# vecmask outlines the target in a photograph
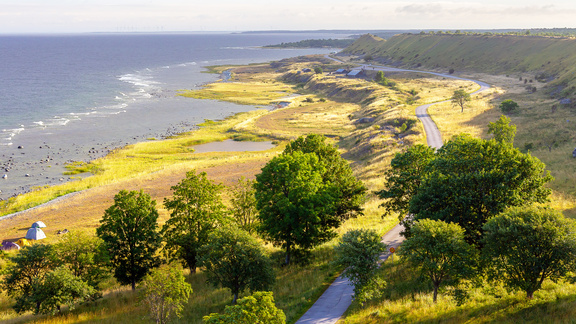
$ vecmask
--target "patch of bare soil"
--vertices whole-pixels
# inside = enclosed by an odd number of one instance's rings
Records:
[[[159,172],[139,178],[122,181],[101,187],[86,190],[51,202],[30,210],[24,211],[14,217],[0,221],[0,239],[16,240],[25,236],[26,232],[33,222],[41,220],[49,227],[44,229],[47,236],[47,241],[53,241],[57,236],[57,231],[65,229],[72,230],[84,228],[89,229],[95,229],[106,209],[112,205],[114,196],[121,190],[142,190],[150,195],[157,201],[162,223],[168,214],[162,205],[163,199],[172,195],[170,188],[184,178],[186,173],[189,169],[179,168]],[[232,186],[242,176],[252,178],[258,174],[267,161],[262,160],[240,163],[233,162],[204,169],[198,169],[197,172],[206,172],[209,178],[218,183],[222,183],[227,186]]]

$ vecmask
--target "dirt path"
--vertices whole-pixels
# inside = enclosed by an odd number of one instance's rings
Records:
[[[348,308],[352,302],[353,288],[349,281],[340,275],[333,283],[315,303],[295,324],[332,324],[337,322]],[[427,139],[428,145],[437,149],[443,145],[441,134],[437,127],[428,114],[427,110],[430,106],[441,103],[440,102],[419,106],[416,110],[416,117],[423,123]],[[404,230],[404,227],[399,223],[382,238],[382,242],[386,245],[388,249],[392,247],[397,248],[405,238],[399,234]],[[453,78],[476,82],[481,88],[473,94],[489,89],[489,85],[483,82],[447,75],[431,72],[409,70],[369,65],[371,69],[386,71],[393,71],[412,72],[427,73],[444,77]],[[389,251],[380,255],[380,262],[384,262],[391,254]]]

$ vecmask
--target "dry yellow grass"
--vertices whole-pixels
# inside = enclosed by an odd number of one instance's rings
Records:
[[[314,86],[318,89],[299,89],[321,93],[337,86],[344,86],[351,102],[342,99],[319,101],[320,96],[310,95],[294,98],[290,107],[272,111],[260,110],[238,115],[218,123],[208,123],[198,131],[166,141],[140,143],[118,151],[106,158],[94,163],[104,171],[99,178],[95,176],[84,186],[89,189],[68,198],[24,213],[14,218],[1,222],[0,237],[11,238],[21,237],[30,224],[40,218],[48,224],[49,243],[58,229],[96,228],[105,208],[110,207],[114,195],[121,189],[134,190],[142,189],[158,201],[162,223],[168,215],[161,202],[171,194],[170,188],[184,177],[185,172],[193,168],[199,171],[206,171],[211,179],[229,185],[241,176],[252,178],[268,160],[282,149],[283,145],[267,152],[191,154],[191,145],[229,138],[235,134],[249,134],[284,140],[311,133],[320,133],[332,137],[331,141],[339,145],[344,156],[349,160],[356,175],[365,182],[370,192],[365,208],[365,216],[349,220],[338,229],[339,234],[354,228],[375,228],[382,234],[396,224],[396,216],[381,219],[380,202],[372,193],[382,188],[383,182],[382,176],[394,154],[412,143],[424,142],[422,127],[419,123],[402,133],[399,128],[404,122],[415,119],[414,110],[417,104],[433,102],[449,97],[455,89],[465,88],[473,91],[474,85],[465,81],[446,80],[399,73],[397,81],[399,90],[418,90],[420,99],[413,105],[406,104],[407,93],[361,80],[339,80],[325,76],[315,79]],[[331,276],[329,264],[331,247],[337,241],[332,241],[315,250],[320,259],[313,267],[291,268],[280,274],[281,283],[274,292],[285,297],[282,307],[291,310],[292,320],[302,306],[310,303],[326,280],[325,275]],[[77,311],[57,320],[64,323],[91,322],[141,322],[142,309],[135,307],[133,298],[123,292],[112,292],[109,299],[98,306]],[[261,92],[268,102],[274,89],[282,89],[282,97],[293,87],[268,78],[278,76],[265,65],[249,67],[231,67],[236,84],[222,83],[218,96],[233,101],[244,96],[241,85],[253,82],[258,83],[247,91],[257,97]],[[190,279],[198,284],[195,292],[201,295],[186,308],[191,312],[221,311],[226,299],[227,291],[204,288],[195,280],[202,281],[200,276]],[[293,282],[306,290],[295,297],[290,297],[294,292],[288,282]],[[187,314],[187,321],[198,322],[198,314]],[[373,122],[366,124],[356,122],[363,117],[374,118]],[[48,323],[54,322],[53,318],[45,318],[39,322]],[[303,102],[306,97],[313,97],[313,103]],[[252,67],[261,73],[252,73]]]
[[[519,76],[504,76],[480,74],[475,74],[468,77],[486,82],[493,86],[490,90],[473,96],[471,101],[462,113],[459,107],[455,107],[448,103],[441,103],[430,108],[429,113],[438,126],[444,141],[459,133],[468,133],[481,138],[488,138],[492,137],[487,132],[488,123],[496,121],[502,114],[498,106],[504,99],[512,99],[520,105],[520,112],[509,115],[513,124],[517,125],[517,133],[514,146],[524,150],[528,143],[533,146],[529,152],[546,164],[547,168],[555,178],[548,186],[553,189],[550,205],[556,209],[561,210],[568,217],[576,218],[576,189],[573,185],[576,181],[576,160],[572,158],[573,144],[575,137],[572,130],[576,121],[576,117],[573,111],[558,104],[557,100],[550,99],[544,91],[538,91],[534,93],[527,93],[524,82],[519,80]],[[541,87],[541,84],[534,84]]]

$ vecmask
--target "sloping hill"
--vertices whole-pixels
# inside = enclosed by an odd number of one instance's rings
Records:
[[[543,82],[548,82],[548,91],[558,97],[565,97],[574,95],[576,91],[576,38],[558,38],[534,36],[488,35],[430,34],[402,34],[393,37],[387,41],[371,35],[364,35],[343,51],[343,54],[368,56],[376,61],[392,65],[416,68],[442,69],[447,70],[483,72],[501,74],[529,74],[536,80]]]

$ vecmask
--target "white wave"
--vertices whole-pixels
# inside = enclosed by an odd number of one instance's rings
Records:
[[[184,63],[177,65],[180,67],[184,67],[197,65],[197,63],[195,62],[186,62],[188,63]]]
[[[52,126],[64,126],[68,124],[71,120],[67,118],[56,116],[54,116],[47,124],[47,125]]]
[[[3,129],[0,133],[0,145],[7,146],[12,145],[12,139],[17,135],[24,131],[25,130],[24,126],[19,128],[9,129]]]
[[[33,124],[40,126],[45,126],[44,122],[42,121],[36,121],[38,122],[33,122]]]

